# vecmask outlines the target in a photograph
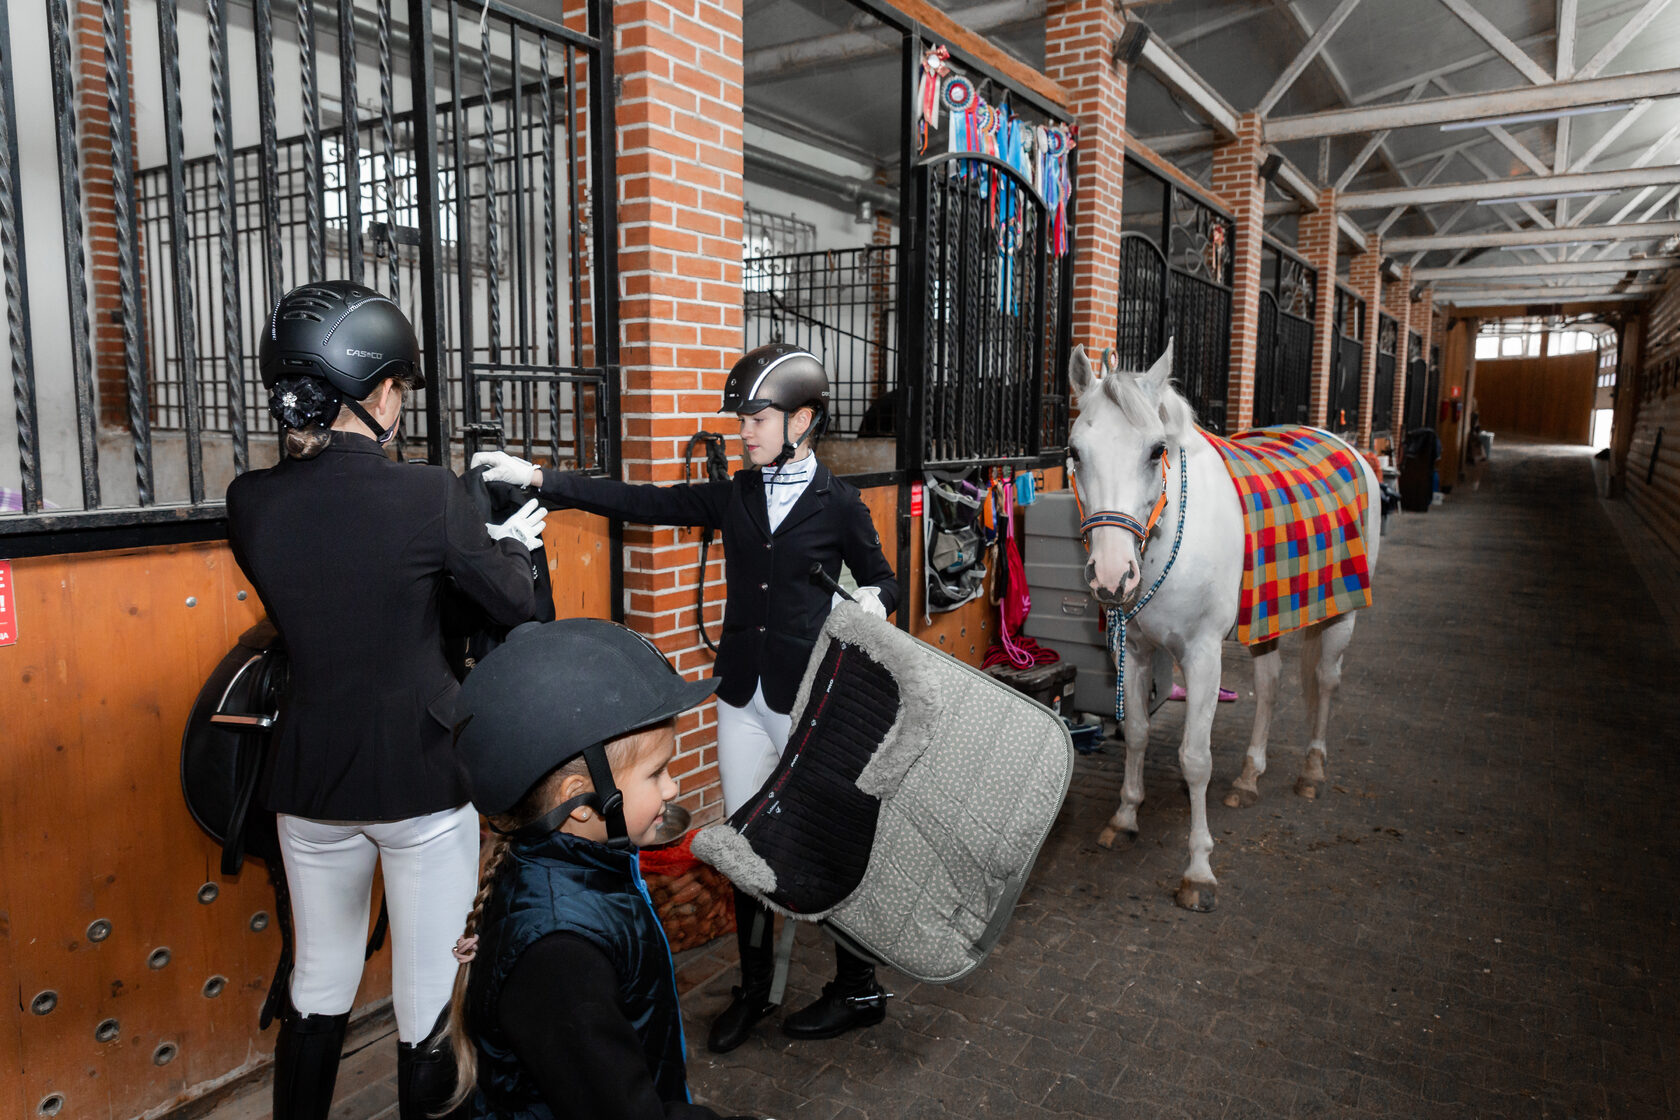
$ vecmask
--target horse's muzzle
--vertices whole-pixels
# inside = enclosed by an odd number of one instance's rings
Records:
[[[1088,559],[1084,569],[1085,582],[1090,589],[1093,599],[1103,608],[1126,608],[1135,600],[1140,586],[1140,581],[1134,581],[1129,592],[1121,588],[1111,589],[1100,585],[1097,578],[1094,561]]]

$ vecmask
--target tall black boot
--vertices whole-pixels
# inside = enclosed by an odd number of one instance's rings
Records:
[[[737,888],[734,892],[738,950],[741,964],[742,983],[732,989],[733,1000],[713,1023],[708,1038],[708,1049],[715,1053],[729,1052],[750,1038],[752,1027],[776,1007],[769,1000],[774,973],[773,915],[769,909]]]
[[[282,1021],[276,1048],[273,1090],[273,1115],[276,1120],[326,1120],[330,1110],[349,1014],[302,1016],[289,1009]]]
[[[835,943],[836,977],[824,987],[820,997],[811,1004],[787,1016],[782,1025],[783,1033],[795,1039],[808,1040],[832,1038],[854,1029],[876,1025],[885,1018],[885,1001],[892,996],[880,987],[876,980],[873,963],[857,956]]]
[[[451,1041],[440,1034],[450,1012],[447,1004],[430,1036],[419,1044],[398,1043],[397,1082],[400,1120],[465,1120],[470,1114],[470,1099],[447,1112],[440,1111],[456,1089],[456,1067]]]

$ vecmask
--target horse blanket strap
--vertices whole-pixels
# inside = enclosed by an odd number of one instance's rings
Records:
[[[831,612],[811,657],[795,706],[792,732],[775,772],[728,821],[697,833],[691,849],[748,893],[792,918],[824,921],[836,938],[865,955],[924,982],[943,983],[963,977],[983,961],[1002,931],[1067,792],[1072,770],[1073,749],[1066,728],[1049,709],[845,602]]]
[[[1221,456],[1235,486],[1244,514],[1245,558],[1237,627],[1237,640],[1253,646],[1290,632],[1371,604],[1371,587],[1364,530],[1370,497],[1356,451],[1329,433],[1305,427],[1271,427],[1242,432],[1227,438],[1202,433]]]

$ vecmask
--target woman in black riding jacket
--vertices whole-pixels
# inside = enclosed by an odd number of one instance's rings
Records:
[[[456,682],[446,661],[439,619],[440,591],[450,580],[499,624],[514,625],[534,615],[531,549],[540,539],[543,512],[534,500],[502,526],[482,524],[460,479],[443,467],[400,463],[385,456],[408,389],[424,385],[413,329],[394,302],[364,286],[336,281],[300,286],[279,301],[261,344],[259,362],[271,410],[285,427],[285,457],[272,469],[249,471],[230,484],[227,499],[230,544],[286,645],[291,673],[258,796],[276,813],[296,933],[296,961],[276,1052],[273,1115],[291,1120],[327,1117],[345,1028],[361,974],[374,866],[381,864],[393,946],[392,997],[397,1021],[400,1117],[422,1120],[449,1096],[454,1080],[447,1052],[424,1047],[447,1003],[456,969],[452,951],[477,887],[478,821],[451,752]]]

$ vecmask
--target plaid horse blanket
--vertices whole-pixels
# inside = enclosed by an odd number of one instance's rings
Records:
[[[1243,644],[1258,644],[1331,617],[1371,605],[1370,576],[1363,533],[1369,496],[1356,451],[1328,433],[1304,427],[1271,427],[1240,432],[1228,438],[1202,433],[1223,458],[1242,505],[1245,525],[1245,560],[1236,636]]]

